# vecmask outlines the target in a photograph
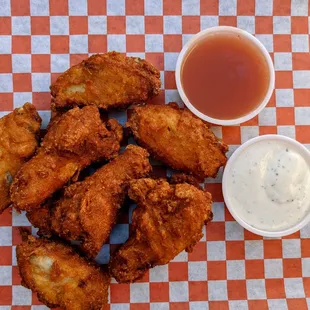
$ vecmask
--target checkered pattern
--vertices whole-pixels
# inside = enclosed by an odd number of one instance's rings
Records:
[[[264,44],[274,60],[276,75],[275,91],[268,105],[259,116],[239,126],[223,127],[216,126],[212,129],[230,145],[230,154],[242,143],[255,136],[271,133],[279,133],[296,139],[310,148],[310,64],[309,43],[310,25],[309,0],[89,0],[0,0],[0,117],[27,101],[33,102],[40,112],[45,127],[50,117],[50,101],[49,86],[60,73],[92,54],[112,50],[145,58],[161,70],[163,91],[154,101],[160,104],[175,101],[181,104],[176,88],[174,77],[175,64],[182,46],[199,30],[218,25],[229,25],[241,27],[253,34]],[[293,235],[280,239],[265,239],[243,230],[233,219],[223,204],[220,174],[216,179],[207,181],[206,189],[213,193],[214,201],[214,221],[208,225],[203,238],[195,248],[193,253],[180,253],[169,265],[153,268],[139,283],[128,285],[118,285],[113,281],[110,292],[110,310],[168,310],[229,309],[236,310],[293,309],[304,310],[310,307],[310,225]],[[16,227],[30,225],[24,216],[8,210],[0,218],[0,310],[13,309],[45,309],[32,293],[21,286],[16,264],[15,246],[21,241]],[[125,241],[129,233],[130,214],[124,216],[111,235],[109,244],[105,245],[97,259],[104,264],[109,260],[109,255],[117,245]],[[109,114],[119,119],[123,125],[126,120],[126,112]],[[157,166],[158,175],[166,175],[166,169]]]

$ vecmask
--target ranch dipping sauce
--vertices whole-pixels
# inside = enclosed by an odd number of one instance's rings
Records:
[[[249,225],[257,229],[274,232],[288,229],[298,223],[309,213],[310,203],[310,163],[298,148],[294,145],[289,143],[284,140],[272,140],[261,140],[248,146],[235,158],[232,166],[227,173],[226,192],[231,209],[245,222]]]

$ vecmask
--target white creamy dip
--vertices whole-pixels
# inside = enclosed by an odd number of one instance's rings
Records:
[[[290,144],[283,140],[262,140],[255,143],[251,144],[246,148],[235,158],[232,166],[227,173],[227,183],[226,191],[229,198],[230,206],[239,217],[248,224],[255,228],[270,231],[278,231],[288,229],[296,224],[308,214],[310,207],[310,163],[305,158],[298,148]]]

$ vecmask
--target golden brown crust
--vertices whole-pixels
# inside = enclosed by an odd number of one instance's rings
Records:
[[[9,192],[11,184],[17,172],[24,162],[26,162],[35,152],[38,145],[38,136],[41,124],[41,119],[33,105],[27,102],[23,107],[16,109],[11,113],[0,119],[0,214],[11,204]]]
[[[144,147],[155,157],[175,169],[184,171],[200,178],[209,177],[215,177],[220,167],[226,164],[227,159],[225,154],[228,150],[228,146],[214,135],[205,123],[188,111],[180,109],[174,104],[166,105],[150,105],[138,107],[134,107],[133,111],[126,126],[130,128],[135,138],[140,145]]]
[[[212,203],[211,194],[198,189],[195,187],[186,183],[173,185],[164,180],[142,179],[131,182],[129,193],[130,198],[137,202],[137,208],[133,211],[132,222],[132,233],[128,241],[122,246],[118,250],[112,257],[109,266],[110,274],[120,283],[128,283],[133,282],[142,277],[148,269],[158,265],[165,265],[183,250],[191,251],[195,245],[202,237],[202,226],[209,221],[212,216],[211,205]]]
[[[58,242],[51,241],[44,239],[37,239],[32,236],[24,237],[24,241],[16,247],[17,260],[20,274],[22,278],[22,284],[26,287],[37,293],[39,300],[51,308],[58,307],[68,310],[103,310],[108,301],[108,289],[110,280],[109,276],[105,273],[96,265],[85,260],[76,253],[71,246]]]
[[[40,236],[50,237],[52,236],[51,227],[51,214],[52,200],[49,200],[49,201],[39,208],[36,208],[26,212],[26,216],[32,226],[39,228],[39,231],[36,233]]]
[[[129,145],[124,152],[112,161],[101,168],[95,173],[81,182],[74,183],[65,189],[64,196],[54,203],[52,209],[45,208],[32,211],[28,216],[31,223],[40,229],[40,233],[50,235],[53,233],[58,235],[67,240],[82,240],[81,249],[88,257],[95,257],[108,238],[112,228],[116,221],[117,215],[127,193],[130,180],[146,177],[151,170],[151,166],[148,160],[149,155],[146,150],[134,145]]]
[[[181,173],[178,173],[174,174],[170,177],[169,182],[170,184],[174,184],[187,183],[192,185],[199,189],[202,189],[199,182],[196,178],[191,175]]]
[[[89,106],[82,109],[74,108],[58,118],[54,120],[43,140],[37,154],[28,162],[18,172],[11,188],[11,199],[17,209],[30,211],[33,208],[37,208],[50,196],[64,185],[71,179],[78,175],[81,170],[96,161],[111,159],[117,156],[122,138],[122,128],[116,120],[109,120],[106,125],[101,121],[99,112],[97,108],[93,106]]]
[[[92,56],[71,68],[61,75],[51,87],[51,91],[53,98],[53,105],[58,109],[68,109],[77,106],[94,105],[105,110],[112,108],[123,108],[135,103],[142,103],[159,94],[160,84],[160,75],[159,71],[146,61],[136,57],[127,57],[115,52],[111,52],[103,54],[97,54]]]
[[[125,152],[100,169],[93,175],[82,182],[69,187],[65,192],[65,197],[58,202],[52,214],[52,230],[64,238],[71,240],[82,240],[81,248],[86,255],[90,257],[95,257],[108,238],[112,228],[116,221],[118,212],[124,200],[128,190],[129,182],[134,179],[145,177],[151,170],[151,166],[148,160],[148,154],[144,149],[130,144],[125,151]]]

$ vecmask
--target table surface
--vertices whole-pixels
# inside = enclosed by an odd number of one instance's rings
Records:
[[[62,72],[91,54],[114,50],[147,59],[160,69],[163,89],[160,95],[155,101],[162,104],[174,101],[182,104],[177,92],[174,77],[176,60],[183,45],[197,32],[208,27],[219,25],[237,26],[251,32],[264,44],[271,55],[275,65],[276,77],[275,91],[268,105],[258,116],[240,126],[226,127],[213,127],[214,131],[230,145],[230,153],[242,143],[255,136],[272,133],[282,134],[296,139],[310,148],[310,65],[309,42],[310,24],[308,0],[110,0],[0,0],[0,116],[28,101],[33,102],[39,110],[46,126],[50,116],[50,101],[49,86]],[[110,310],[149,309],[153,310],[244,309],[294,309],[303,310],[310,306],[310,225],[293,235],[280,239],[267,239],[251,234],[236,223],[224,206],[221,190],[221,174],[216,179],[206,181],[206,189],[213,193],[214,201],[214,220],[208,226],[202,239],[190,254],[182,252],[170,264],[152,269],[139,283],[128,285],[118,285],[113,281],[110,292]],[[24,216],[8,209],[0,218],[0,310],[11,309],[45,309],[33,293],[21,286],[15,256],[15,247],[20,241],[17,227],[30,225]],[[124,217],[116,227],[98,259],[103,263],[108,261],[110,250],[126,240],[129,232],[128,217]],[[123,124],[126,120],[126,112],[110,113]],[[165,174],[164,168],[158,167],[157,172]]]

